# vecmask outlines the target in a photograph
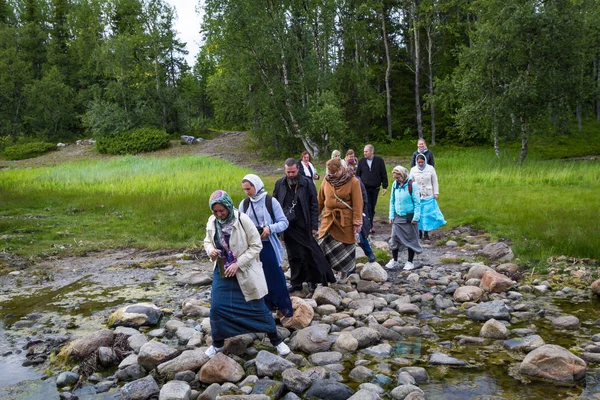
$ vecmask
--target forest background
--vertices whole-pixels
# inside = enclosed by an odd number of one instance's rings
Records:
[[[185,48],[174,31],[175,10],[163,0],[0,0],[0,151],[19,143],[70,141],[91,136],[100,139],[146,127],[166,131],[174,140],[182,134],[209,137],[211,130],[250,130],[253,146],[249,151],[265,160],[281,160],[306,149],[323,162],[333,149],[360,151],[368,141],[388,160],[411,156],[417,137],[425,137],[433,148],[445,183],[440,203],[452,225],[470,223],[518,242],[517,249],[537,260],[556,254],[598,258],[598,162],[569,163],[540,160],[600,155],[600,3],[593,0],[414,0],[380,1],[303,0],[277,2],[206,0],[201,3],[205,18],[198,28],[204,42],[192,68],[184,61]],[[187,158],[157,161],[126,158],[113,164],[93,161],[47,169],[4,171],[0,188],[3,211],[0,233],[6,233],[5,248],[23,254],[53,252],[57,241],[75,238],[82,251],[126,244],[154,248],[188,246],[197,242],[209,210],[196,203],[218,184],[231,191],[238,187],[236,179],[225,182],[223,177],[247,173],[210,161]],[[385,201],[376,210],[385,214]]]

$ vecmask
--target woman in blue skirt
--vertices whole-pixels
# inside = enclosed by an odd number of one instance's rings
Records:
[[[211,358],[224,348],[225,339],[247,333],[259,332],[266,333],[280,355],[286,355],[291,351],[278,334],[273,316],[265,304],[263,298],[268,292],[265,276],[259,256],[262,249],[260,234],[249,217],[239,212],[234,208],[232,199],[225,191],[217,190],[210,197],[209,205],[213,214],[208,220],[204,242],[204,248],[210,258],[215,264],[212,287],[210,316],[212,344],[206,351],[206,355]]]
[[[437,175],[434,167],[427,162],[427,157],[423,154],[416,155],[416,165],[411,169],[410,173],[413,180],[418,184],[421,201],[421,214],[419,224],[419,237],[429,241],[429,232],[446,224],[444,217],[439,208],[437,201],[439,195],[439,191]]]
[[[240,212],[248,215],[257,228],[262,240],[262,249],[260,253],[260,257],[268,288],[268,293],[264,298],[265,303],[271,311],[279,310],[285,317],[291,317],[293,313],[291,301],[287,287],[285,277],[281,267],[284,256],[284,251],[277,235],[287,229],[289,223],[283,212],[282,208],[278,201],[266,192],[262,180],[256,174],[247,174],[242,180],[242,188],[248,197],[241,202],[239,206]]]

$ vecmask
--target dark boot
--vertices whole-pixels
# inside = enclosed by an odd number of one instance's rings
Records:
[[[419,239],[422,239],[423,237],[423,231],[421,230],[419,230]]]
[[[424,239],[426,240],[430,240],[429,234],[428,231],[425,231],[424,234]]]

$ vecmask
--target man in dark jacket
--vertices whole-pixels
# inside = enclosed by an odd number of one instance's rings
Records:
[[[305,281],[309,284],[309,289],[313,289],[316,284],[320,283],[326,286],[330,282],[336,282],[331,268],[314,237],[318,230],[318,206],[315,186],[310,179],[300,175],[297,160],[290,158],[285,161],[284,167],[286,176],[276,182],[272,196],[279,201],[290,224],[284,232],[284,242],[286,246],[291,273],[291,284],[290,291],[302,290],[302,286]]]
[[[359,162],[356,171],[356,176],[360,178],[366,189],[369,207],[368,214],[371,227],[371,233],[374,232],[373,223],[378,196],[381,187],[382,187],[381,194],[386,195],[388,184],[388,180],[386,168],[384,160],[380,157],[374,155],[374,148],[371,144],[367,144],[364,148],[364,156]]]

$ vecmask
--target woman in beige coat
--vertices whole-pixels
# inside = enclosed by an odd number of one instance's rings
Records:
[[[260,235],[250,218],[234,209],[232,198],[224,191],[218,190],[211,195],[209,203],[213,215],[208,220],[204,242],[204,249],[215,265],[213,276],[210,317],[212,344],[206,351],[206,355],[211,358],[223,349],[225,339],[246,333],[261,332],[266,333],[280,355],[286,355],[291,351],[278,334],[273,317],[262,299],[268,292],[266,281],[259,257],[262,246]]]
[[[354,173],[341,165],[340,159],[335,158],[328,161],[326,165],[328,172],[318,194],[318,200],[319,212],[322,218],[319,233],[319,244],[331,266],[334,270],[341,271],[344,277],[353,272],[355,268],[355,252],[356,238],[362,227],[362,218],[363,202],[360,184]]]

